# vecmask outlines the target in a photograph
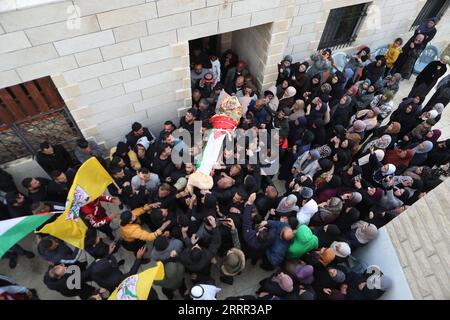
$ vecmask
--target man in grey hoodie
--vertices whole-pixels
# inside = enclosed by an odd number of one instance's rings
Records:
[[[153,249],[151,253],[151,260],[156,261],[161,261],[164,263],[171,259],[176,257],[183,251],[184,247],[183,242],[177,239],[170,239],[164,236],[160,235],[155,240]]]

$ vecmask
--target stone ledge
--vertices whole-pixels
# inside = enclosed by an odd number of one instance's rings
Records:
[[[0,13],[26,9],[48,4],[49,4],[66,1],[64,0],[3,0],[0,4]]]

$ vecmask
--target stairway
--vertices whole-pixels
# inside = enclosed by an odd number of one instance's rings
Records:
[[[450,235],[450,179],[446,179],[437,187],[415,203],[386,226],[390,239],[396,251],[405,276],[414,298],[418,300],[429,299],[450,299],[450,257],[449,253]]]

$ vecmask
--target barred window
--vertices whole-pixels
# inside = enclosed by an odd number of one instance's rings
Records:
[[[332,9],[329,14],[321,39],[317,50],[328,48],[336,48],[348,46],[352,44],[356,38],[364,17],[367,15],[367,9],[370,3],[363,3],[361,4]]]
[[[422,22],[428,19],[435,17],[437,18],[437,23],[442,17],[448,8],[450,4],[450,0],[428,0],[423,7],[420,12],[411,26],[410,30],[417,28],[420,24]]]

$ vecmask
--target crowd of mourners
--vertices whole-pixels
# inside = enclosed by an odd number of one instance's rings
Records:
[[[177,124],[167,120],[159,133],[153,133],[138,122],[133,123],[130,132],[110,150],[108,160],[95,142],[79,139],[73,153],[68,152],[64,146],[47,141],[41,144],[36,160],[51,178],[31,177],[21,181],[26,193],[19,192],[9,173],[0,170],[1,192],[0,213],[4,219],[47,212],[62,211],[77,168],[90,157],[96,157],[116,182],[108,187],[109,193],[82,207],[80,213],[88,228],[85,240],[85,250],[92,258],[91,263],[81,262],[82,252],[49,235],[37,234],[36,253],[50,264],[43,278],[45,286],[66,296],[87,299],[104,299],[128,276],[139,272],[141,266],[160,260],[165,266],[165,279],[154,283],[169,300],[178,292],[182,298],[198,300],[215,299],[222,287],[247,280],[237,277],[250,264],[271,272],[270,276],[260,281],[258,290],[251,295],[224,298],[235,299],[361,300],[378,298],[391,286],[391,279],[382,272],[374,276],[353,254],[376,238],[378,230],[439,184],[449,173],[450,139],[439,141],[441,131],[433,129],[449,100],[450,78],[440,79],[447,69],[448,56],[429,63],[417,77],[409,95],[397,106],[392,102],[403,80],[411,76],[415,61],[436,32],[435,20],[430,19],[419,26],[412,37],[404,45],[401,38],[395,39],[384,55],[372,56],[370,47],[360,46],[341,71],[336,68],[329,48],[312,54],[308,62],[295,62],[287,55],[278,66],[279,73],[276,85],[259,93],[251,73],[233,50],[228,50],[220,57],[195,47],[191,55],[192,106]],[[279,130],[279,148],[280,170],[276,176],[266,175],[261,164],[230,164],[226,161],[236,157],[237,150],[226,150],[213,173],[214,187],[210,190],[195,189],[191,195],[186,188],[189,177],[196,169],[195,163],[172,163],[172,151],[190,152],[190,148],[172,133],[177,127],[194,134],[194,121],[202,120],[202,129],[212,128],[208,120],[214,114],[218,97],[222,90],[238,97],[249,96],[251,101],[236,130]],[[36,292],[22,287],[7,277],[0,277],[0,297],[10,299],[37,298]],[[19,257],[33,258],[35,254],[16,243],[5,256],[11,268],[15,268]],[[66,268],[74,264],[82,269],[81,289],[68,289]],[[124,261],[116,258],[118,249],[134,253],[135,260],[130,269],[123,270]],[[104,202],[119,206],[121,214],[106,211]],[[437,91],[425,105],[424,98],[437,83]],[[152,289],[148,299],[159,299],[156,291]],[[247,146],[247,152],[258,153],[257,149]],[[212,277],[213,268],[218,270],[219,277]]]

